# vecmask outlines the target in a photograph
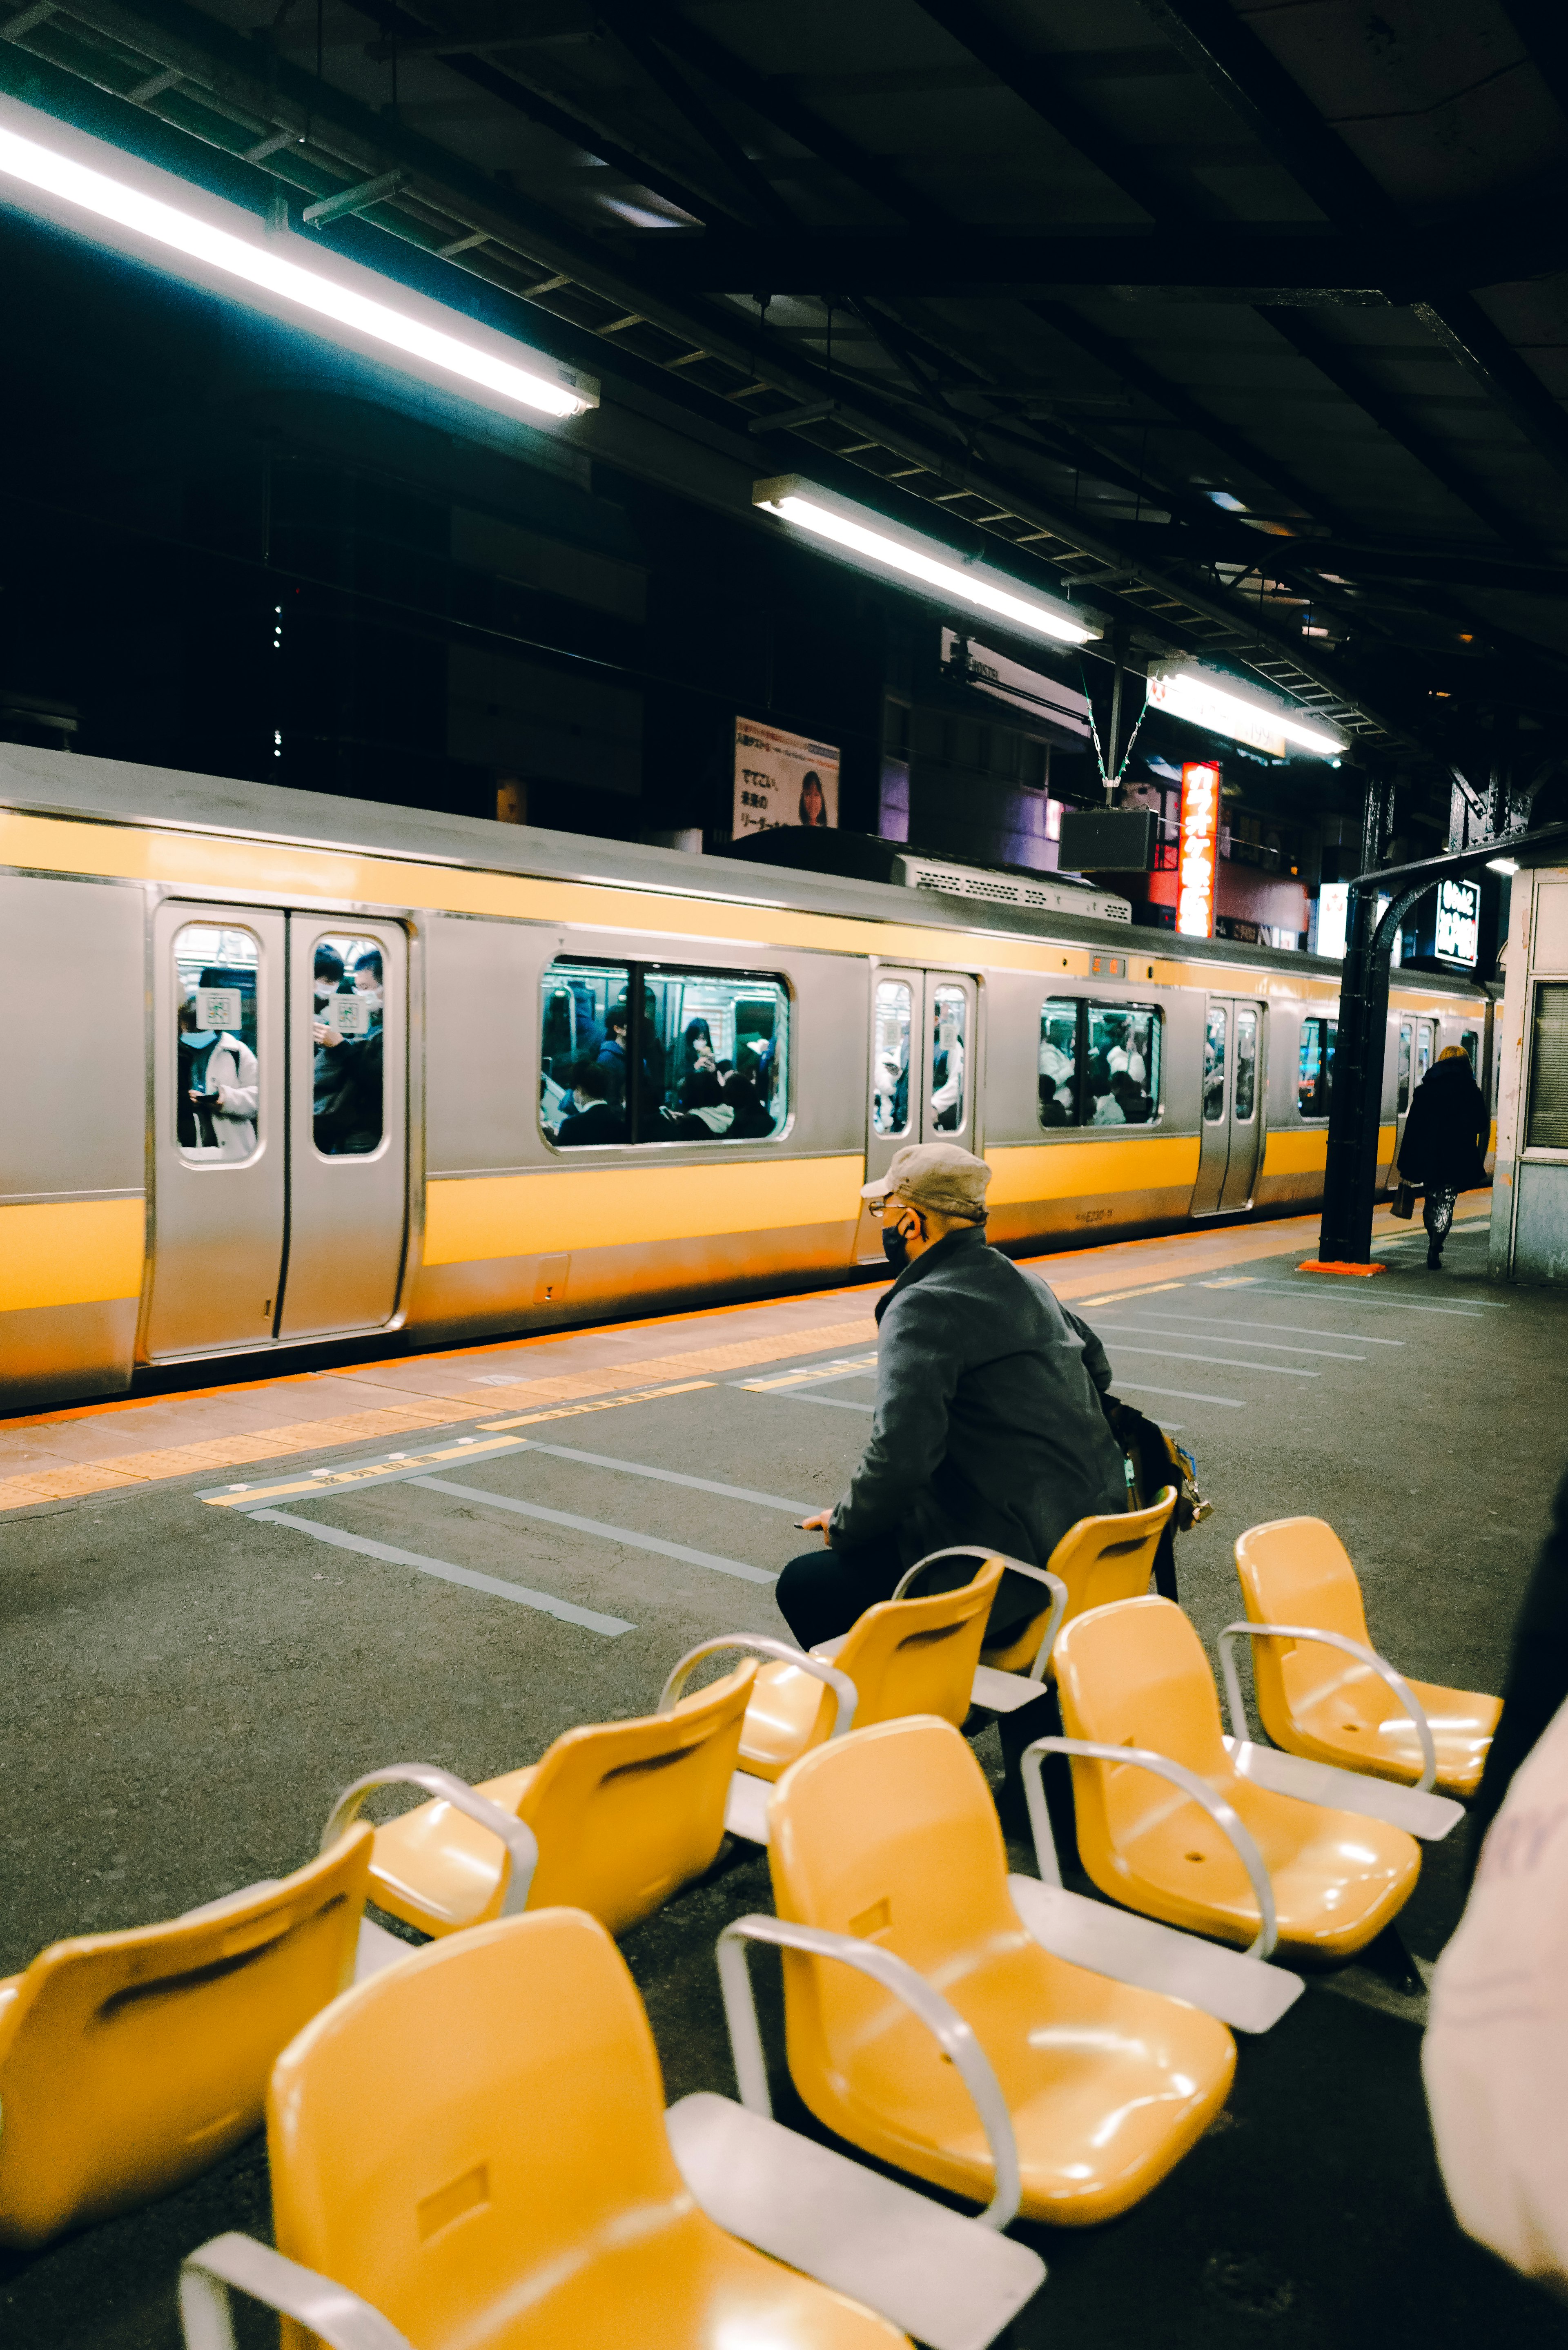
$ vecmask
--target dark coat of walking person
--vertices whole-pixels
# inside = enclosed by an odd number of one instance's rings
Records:
[[[776,1601],[797,1639],[808,1648],[847,1630],[868,1606],[889,1597],[906,1569],[935,1549],[973,1544],[1043,1566],[1063,1534],[1082,1517],[1126,1511],[1126,1461],[1106,1419],[1096,1375],[1108,1384],[1109,1370],[1097,1342],[1064,1312],[1048,1287],[987,1244],[984,1224],[988,1165],[954,1145],[936,1143],[901,1149],[883,1179],[862,1191],[883,1221],[885,1250],[898,1276],[876,1308],[879,1329],[877,1397],[870,1440],[842,1501],[805,1523],[828,1546],[791,1561],[778,1580]],[[1032,1577],[1004,1576],[992,1606],[986,1641],[999,1643],[1041,1611],[1043,1592]]]
[[[1423,1220],[1428,1241],[1428,1269],[1438,1270],[1459,1192],[1489,1182],[1483,1159],[1490,1141],[1490,1118],[1485,1099],[1463,1047],[1446,1047],[1414,1093],[1398,1153],[1397,1180],[1420,1189],[1424,1192]]]

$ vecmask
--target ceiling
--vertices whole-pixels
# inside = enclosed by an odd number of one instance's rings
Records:
[[[1461,791],[1500,822],[1546,774],[1568,670],[1568,14],[1535,0],[36,0],[0,23],[6,82],[26,96],[27,58],[129,102],[306,202],[358,191],[351,214],[520,299],[516,323],[605,373],[655,378],[688,408],[748,421],[761,475],[799,471],[978,547],[1088,607],[1131,667],[1176,648],[1253,673],[1349,729],[1366,758]]]

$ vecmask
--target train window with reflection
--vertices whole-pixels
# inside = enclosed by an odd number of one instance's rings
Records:
[[[966,1090],[965,1069],[967,998],[961,986],[939,985],[934,989],[931,1014],[931,1086],[929,1107],[932,1128],[937,1133],[955,1133],[964,1127]]]
[[[1158,1114],[1160,1094],[1163,1014],[1158,1006],[1066,999],[1048,999],[1042,1008],[1038,1069],[1039,1117],[1042,1128],[1149,1123]]]
[[[1337,1021],[1316,1016],[1303,1019],[1301,1033],[1298,1076],[1298,1111],[1303,1118],[1327,1118],[1330,1108],[1333,1070],[1337,1035]]]
[[[1255,1114],[1259,1016],[1255,1007],[1237,1006],[1235,1027],[1235,1069],[1233,1097],[1233,1115],[1238,1123],[1249,1123]]]
[[[1568,983],[1537,983],[1532,1026],[1529,1116],[1526,1137],[1526,1148],[1568,1150]]]
[[[312,1029],[313,1051],[313,1138],[317,1152],[327,1157],[368,1155],[379,1148],[384,1128],[383,954],[379,940],[346,932],[319,935],[314,942]]]
[[[1462,1031],[1459,1039],[1460,1045],[1469,1062],[1472,1074],[1480,1080],[1480,1036],[1477,1031]]]
[[[902,1137],[910,1131],[909,1072],[912,1029],[912,998],[910,983],[902,980],[879,979],[876,991],[875,1039],[871,1076],[871,1119],[873,1130],[880,1136]]]
[[[559,1149],[609,1144],[758,1142],[774,1139],[786,1123],[788,1097],[789,999],[783,980],[768,975],[560,959],[546,968],[542,983],[540,1118],[548,1139]]]
[[[198,1161],[241,1163],[254,1157],[259,1147],[259,1076],[257,1024],[259,942],[249,930],[197,922],[182,927],[174,937],[176,1047],[175,1097],[176,1139],[184,1157]]]
[[[1205,1122],[1219,1122],[1225,1115],[1228,1017],[1225,1006],[1211,1004],[1208,1011],[1205,1028],[1202,1094],[1202,1115]]]
[[[1411,1093],[1412,1048],[1413,1033],[1411,1023],[1400,1023],[1397,1034],[1397,1115],[1403,1116],[1408,1110]]]

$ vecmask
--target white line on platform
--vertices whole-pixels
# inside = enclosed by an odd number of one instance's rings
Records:
[[[1354,1362],[1365,1362],[1367,1358],[1363,1355],[1344,1354],[1339,1349],[1322,1347],[1302,1348],[1274,1342],[1256,1341],[1235,1336],[1223,1325],[1210,1319],[1199,1325],[1201,1328],[1222,1330],[1227,1342],[1242,1344],[1262,1351],[1280,1351],[1298,1355],[1309,1355]],[[1141,1335],[1162,1335],[1160,1325],[1161,1317],[1155,1316],[1150,1325],[1142,1325],[1103,1321],[1097,1326],[1100,1330],[1127,1330]],[[1178,1335],[1193,1335],[1179,1331]]]
[[[1204,1328],[1220,1330],[1229,1335],[1234,1327],[1270,1327],[1292,1335],[1348,1339],[1361,1345],[1375,1344],[1400,1350],[1407,1343],[1378,1337],[1364,1333],[1343,1333],[1319,1330],[1307,1326],[1288,1326],[1250,1317],[1208,1316],[1198,1317],[1158,1313],[1151,1318],[1168,1325],[1194,1323]],[[1233,1342],[1251,1345],[1256,1342],[1238,1338]]]
[[[433,1558],[415,1554],[276,1509],[260,1509],[244,1513],[252,1519],[305,1533],[320,1541],[393,1565],[401,1565],[527,1607],[597,1633],[612,1638],[637,1628],[628,1621],[588,1610],[545,1593]]]
[[[761,1389],[747,1382],[729,1383],[745,1392],[766,1393],[781,1399],[812,1403],[868,1414],[874,1412],[875,1406],[841,1399],[834,1398],[800,1388],[779,1388]]]
[[[590,1534],[607,1541],[645,1550],[752,1582],[771,1585],[776,1580],[776,1571],[764,1570],[632,1530],[435,1477],[419,1477],[410,1482],[444,1495],[513,1513]]]
[[[1371,1310],[1416,1312],[1469,1318],[1481,1318],[1481,1305],[1461,1307],[1436,1305],[1365,1295],[1347,1284],[1334,1299],[1334,1306],[1357,1306]],[[1271,1294],[1293,1296],[1299,1300],[1308,1294],[1300,1284],[1267,1284]],[[1501,1306],[1494,1306],[1494,1310],[1509,1310]],[[1486,1305],[1493,1305],[1493,1301],[1483,1301]]]
[[[587,1465],[692,1488],[712,1494],[787,1513],[797,1519],[822,1507],[820,1503],[807,1503],[707,1479],[692,1474],[556,1445],[529,1441],[525,1449]]]
[[[1315,1379],[1323,1375],[1314,1371],[1299,1369],[1293,1366],[1267,1366],[1234,1358],[1216,1357],[1189,1354],[1172,1348],[1127,1347],[1116,1346],[1110,1350],[1116,1356],[1134,1356],[1190,1361],[1212,1367],[1244,1368],[1251,1372]]]
[[[1128,1392],[1143,1393],[1184,1400],[1190,1400],[1230,1409],[1244,1409],[1241,1400],[1190,1391],[1174,1390],[1140,1382],[1129,1382],[1117,1379],[1116,1387]]]

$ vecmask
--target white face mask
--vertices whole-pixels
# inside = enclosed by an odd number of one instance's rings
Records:
[[[318,1007],[325,1006],[329,1000],[333,991],[328,984],[318,979],[315,982],[315,1001]]]
[[[383,1002],[383,991],[379,987],[361,988],[357,987],[356,993],[374,1009],[379,1009]]]

